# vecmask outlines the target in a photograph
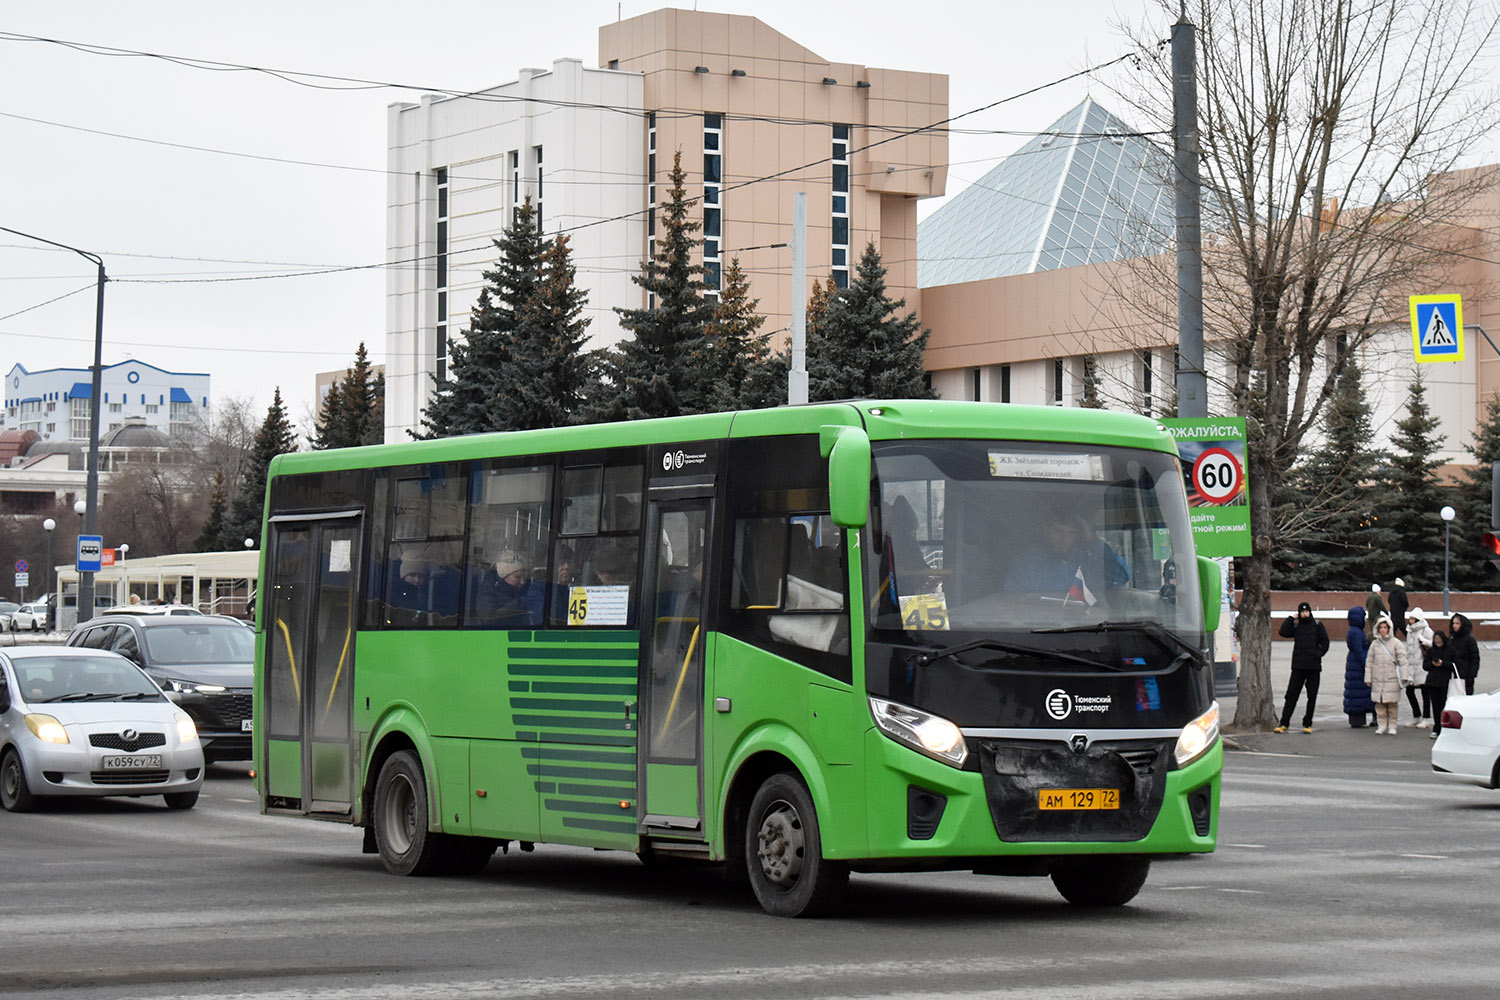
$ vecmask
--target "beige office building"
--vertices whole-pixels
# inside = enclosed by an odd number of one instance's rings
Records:
[[[404,440],[419,424],[434,378],[446,377],[447,345],[462,332],[494,255],[492,245],[525,197],[540,205],[545,234],[569,233],[581,286],[588,292],[591,346],[608,346],[624,337],[613,308],[643,306],[643,292],[629,280],[655,243],[653,206],[666,198],[674,154],[680,153],[712,289],[735,257],[748,275],[768,331],[786,331],[791,323],[793,194],[806,193],[808,283],[830,276],[845,284],[866,243],[873,241],[885,259],[890,294],[917,306],[916,200],[944,194],[947,134],[923,129],[949,117],[947,76],[830,61],[751,16],[663,9],[599,28],[598,69],[568,58],[482,93],[391,106],[388,119],[387,441]]]

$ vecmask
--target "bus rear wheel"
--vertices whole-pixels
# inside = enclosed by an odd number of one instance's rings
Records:
[[[1051,866],[1050,875],[1055,887],[1067,901],[1076,905],[1094,907],[1120,906],[1132,900],[1144,885],[1150,869],[1150,857],[1119,855],[1060,859]]]
[[[402,750],[391,755],[382,766],[376,781],[372,818],[377,848],[384,866],[392,874],[420,876],[442,872],[447,856],[442,835],[429,831],[428,793],[420,759],[414,751]]]
[[[745,857],[748,877],[758,902],[771,915],[791,917],[814,916],[828,911],[839,901],[848,882],[848,867],[822,857],[820,831],[812,799],[801,781],[787,773],[777,773],[763,782],[751,803],[746,826]]]

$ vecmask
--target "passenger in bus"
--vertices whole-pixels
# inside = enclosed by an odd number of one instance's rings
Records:
[[[402,554],[399,564],[399,576],[393,581],[387,593],[387,623],[399,625],[452,623],[457,620],[460,592],[458,575],[455,569],[433,559],[422,549],[412,549]]]
[[[530,579],[525,558],[515,550],[505,549],[498,555],[492,568],[486,571],[480,581],[475,602],[475,611],[479,624],[515,627],[541,625],[544,590],[541,581]]]
[[[1094,603],[1097,588],[1122,586],[1130,580],[1128,565],[1106,542],[1096,537],[1085,518],[1050,506],[1046,511],[1039,535],[1032,535],[1012,560],[1006,576],[1005,590],[1045,594],[1071,595],[1075,592],[1088,604]]]

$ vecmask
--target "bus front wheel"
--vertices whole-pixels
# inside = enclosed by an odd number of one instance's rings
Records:
[[[444,856],[442,835],[429,832],[428,794],[420,759],[414,751],[402,750],[391,755],[382,766],[376,782],[372,819],[377,847],[383,864],[389,872],[399,875],[423,875],[439,873]]]
[[[744,856],[750,883],[758,901],[769,914],[789,917],[814,916],[836,905],[848,882],[848,866],[822,857],[819,824],[810,795],[800,780],[785,772],[770,776],[758,789],[748,813]]]
[[[1050,875],[1055,887],[1068,902],[1082,906],[1100,907],[1124,905],[1135,897],[1146,881],[1150,867],[1150,858],[1126,855],[1060,859],[1051,866]]]

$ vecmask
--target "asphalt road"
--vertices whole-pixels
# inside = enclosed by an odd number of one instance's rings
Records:
[[[1394,996],[1493,997],[1500,970],[1493,943],[1500,792],[1438,783],[1428,774],[1425,733],[1386,738],[1345,729],[1243,739],[1263,750],[1228,753],[1219,851],[1213,856],[1157,863],[1141,896],[1124,909],[1094,913],[1066,905],[1047,880],[987,878],[963,873],[853,877],[848,905],[838,918],[796,922],[764,916],[746,890],[724,884],[713,869],[649,870],[630,855],[541,846],[534,853],[497,856],[482,875],[463,879],[403,879],[387,876],[350,827],[259,815],[243,767],[214,767],[196,810],[170,813],[158,799],[63,802],[31,815],[0,814],[0,991],[6,996],[310,998],[647,997],[862,997],[1193,998],[1223,996]]]

